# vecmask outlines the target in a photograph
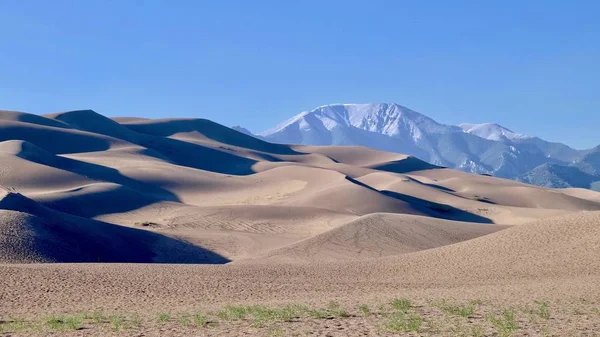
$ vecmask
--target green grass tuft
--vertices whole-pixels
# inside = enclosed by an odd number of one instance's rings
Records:
[[[105,316],[101,311],[97,311],[93,313],[92,312],[91,319],[97,324],[101,324],[105,322],[106,320]]]
[[[496,329],[500,337],[509,337],[513,335],[519,328],[518,324],[517,324],[515,312],[511,310],[504,310],[501,316],[498,317],[494,315],[490,315],[488,319]]]
[[[349,314],[342,308],[341,307],[339,303],[333,301],[331,302],[330,302],[327,308],[327,310],[332,317],[340,317],[342,318],[349,317]]]
[[[56,316],[52,316],[46,320],[46,323],[50,329],[55,331],[59,331],[63,329],[63,321],[60,317]]]
[[[124,319],[122,316],[118,315],[112,315],[108,317],[108,320],[111,325],[112,330],[115,331],[120,331],[123,327]]]
[[[207,317],[202,313],[201,312],[197,312],[194,316],[194,321],[195,325],[199,327],[203,327],[207,325],[208,321]]]
[[[451,315],[459,316],[464,318],[468,318],[470,316],[475,312],[476,306],[475,302],[469,302],[469,304],[463,306],[450,303],[444,300],[436,305],[437,307],[445,313]]]
[[[412,305],[411,306],[411,301],[407,299],[394,299],[391,303],[392,307],[397,310],[400,311],[404,311],[410,309]]]
[[[65,316],[52,316],[46,320],[46,325],[52,330],[56,331],[79,330],[83,327],[83,324],[85,316],[84,314],[77,314],[79,315]]]
[[[550,317],[549,307],[547,302],[542,302],[538,303],[538,308],[537,312],[538,316],[544,319],[548,320]]]
[[[159,316],[158,321],[162,323],[168,322],[171,319],[171,315],[167,313],[161,313]]]
[[[77,314],[79,315],[69,316],[65,318],[65,324],[68,330],[78,330],[82,329],[84,320],[84,315],[82,314]]]
[[[25,320],[20,318],[16,318],[18,319],[13,319],[11,323],[10,324],[10,330],[11,330],[16,333],[22,332],[27,330],[29,326]]]
[[[396,311],[398,312],[389,314],[387,318],[385,323],[385,327],[390,331],[395,332],[419,332],[422,324],[422,320],[419,314],[415,312]]]
[[[364,317],[369,316],[370,312],[370,310],[369,308],[366,304],[362,304],[358,306],[359,313],[360,311]]]
[[[217,317],[221,318],[223,320],[232,320],[236,321],[239,320],[243,320],[247,318],[248,312],[247,307],[243,306],[226,306],[225,308],[217,313]]]

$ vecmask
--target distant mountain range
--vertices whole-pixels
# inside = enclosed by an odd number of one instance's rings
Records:
[[[494,123],[449,125],[439,123],[426,116],[401,105],[383,103],[381,104],[343,104],[325,105],[309,111],[305,111],[255,136],[270,142],[293,144],[316,145],[358,145],[388,151],[408,154],[436,165],[458,169],[471,173],[486,174],[513,179],[546,187],[568,187],[597,188],[600,181],[600,147],[588,150],[577,150],[561,143],[549,142],[539,138],[518,133]],[[247,134],[251,134],[247,129],[237,126],[233,129]]]

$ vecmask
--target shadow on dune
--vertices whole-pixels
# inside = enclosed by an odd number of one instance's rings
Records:
[[[121,185],[117,185],[102,183],[89,185],[70,190],[64,193],[47,195],[51,199],[35,198],[40,204],[58,211],[87,218],[91,218],[102,215],[118,213],[123,213],[139,209],[152,204],[163,201],[145,195],[136,191]]]
[[[27,114],[11,116],[12,120],[18,119],[24,123],[7,121],[0,129],[0,141],[22,139],[54,154],[95,152],[108,150],[119,141],[121,146],[137,145],[148,149],[147,155],[179,165],[212,172],[231,175],[250,175],[256,173],[252,168],[258,161],[237,154],[229,146],[247,149],[259,158],[270,161],[282,161],[274,155],[304,155],[288,145],[270,143],[226,127],[211,121],[202,119],[137,121],[121,124],[91,110],[80,110],[48,115],[45,117]],[[208,140],[216,142],[214,147],[209,144],[201,144],[168,137],[175,134],[184,133],[196,132]],[[219,147],[218,142],[224,145]]]
[[[163,160],[166,159],[174,164],[218,173],[236,175],[247,175],[255,173],[251,168],[257,162],[228,152],[202,145],[171,138],[167,138],[169,135],[180,132],[197,131],[203,133],[208,138],[227,144],[241,146],[250,144],[266,150],[281,150],[279,145],[272,147],[270,144],[222,126],[213,122],[202,120],[192,120],[156,121],[146,124],[120,124],[91,110],[81,110],[58,114],[53,117],[79,130],[99,134],[147,148],[149,155]]]
[[[490,219],[462,210],[446,204],[442,204],[433,202],[397,192],[386,190],[379,191],[371,186],[354,179],[350,177],[346,176],[345,179],[360,186],[382,194],[389,197],[403,201],[411,205],[416,209],[430,216],[443,219],[450,220],[479,223],[493,223]]]
[[[452,193],[457,192],[454,190],[440,185],[429,183],[425,183],[411,177],[407,177],[410,181],[426,186],[430,187],[435,188],[442,191]]]
[[[104,214],[127,212],[161,201],[181,202],[178,196],[168,190],[127,177],[122,175],[118,170],[100,165],[69,158],[54,155],[32,144],[25,142],[16,156],[38,164],[60,169],[98,181],[98,183],[65,192],[66,198],[48,201],[47,206],[69,213],[87,217],[92,217]],[[114,188],[110,188],[110,183],[115,184]]]
[[[47,126],[43,126],[39,127],[28,123],[17,123],[3,122],[0,126],[0,142],[12,140],[23,140],[36,145],[48,151],[56,154],[75,153],[102,151],[109,150],[111,145],[110,140],[92,136],[92,134],[86,134],[77,130]]]
[[[393,173],[397,173],[401,174],[416,171],[431,169],[436,169],[440,167],[433,165],[421,160],[411,156],[409,156],[406,158],[401,160],[393,161],[375,165],[370,166],[369,168]]]
[[[69,128],[69,126],[61,122],[41,116],[22,112],[12,111],[0,111],[0,119],[17,121],[25,123],[41,125],[53,127],[64,128]]]
[[[0,260],[16,262],[100,262],[125,263],[176,263],[221,264],[229,262],[229,260],[214,252],[178,239],[169,237],[159,233],[138,229],[125,227],[80,217],[56,211],[39,204],[17,193],[8,193],[0,202],[0,209],[21,212],[12,215],[17,221],[7,221],[0,226],[9,226],[8,230],[18,234],[12,237],[0,235],[0,242],[3,253]],[[10,240],[1,242],[6,237]]]
[[[401,200],[411,204],[420,209],[425,213],[433,217],[450,220],[468,222],[492,224],[494,222],[489,219],[454,207],[449,205],[432,202],[427,200],[404,194],[387,190],[381,191],[381,193],[387,196]]]
[[[18,118],[29,122],[23,122],[7,120],[0,125],[0,141],[11,140],[22,140],[35,145],[53,154],[59,154],[106,151],[119,142],[121,146],[137,145],[150,149],[148,155],[164,160],[168,160],[175,164],[224,174],[241,175],[247,175],[255,173],[251,168],[256,161],[223,151],[200,145],[156,135],[139,133],[90,110],[83,110],[53,115],[49,118],[25,114]],[[219,135],[220,130],[227,130],[237,136],[241,135],[252,144],[258,142],[266,150],[272,149],[270,144],[219,125],[220,129],[206,132],[218,139],[227,137]],[[289,147],[274,145],[273,150],[288,153],[294,153]],[[234,137],[232,144],[241,143],[238,139]]]
[[[69,158],[54,155],[47,152],[35,150],[37,155],[31,155],[32,149],[24,149],[15,155],[21,158],[43,165],[60,169],[84,176],[91,179],[106,182],[110,182],[128,187],[135,190],[149,194],[154,197],[162,200],[180,202],[179,198],[170,191],[132,179],[121,174],[115,169],[100,165]]]
[[[157,120],[150,123],[136,123],[122,124],[123,126],[140,133],[157,136],[167,137],[177,133],[196,132],[209,139],[221,143],[263,152],[288,155],[300,154],[287,145],[270,143],[223,126],[217,123],[203,119],[189,119],[187,120]]]
[[[252,166],[257,163],[257,161],[214,149],[209,147],[199,145],[175,139],[155,137],[146,140],[137,144],[153,150],[165,156],[175,164],[192,168],[224,174],[239,175],[248,175],[256,173],[252,170]]]

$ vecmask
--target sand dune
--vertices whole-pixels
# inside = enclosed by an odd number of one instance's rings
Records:
[[[381,261],[383,266],[392,266],[396,268],[435,274],[437,278],[467,276],[480,279],[491,278],[501,279],[522,278],[536,278],[583,275],[600,275],[600,264],[597,257],[600,253],[600,212],[581,212],[565,216],[550,218],[501,231],[496,233],[460,243],[401,257],[395,257]]]
[[[0,202],[2,222],[0,227],[3,232],[0,236],[2,251],[0,255],[1,262],[134,262],[144,263],[153,262],[179,263],[188,261],[196,263],[223,263],[227,260],[207,250],[167,237],[146,231],[128,228],[83,218],[60,212],[43,206],[19,194],[13,193],[4,193]],[[164,250],[171,245],[171,249]]]
[[[407,253],[439,247],[467,240],[492,233],[507,228],[504,226],[471,224],[402,214],[374,213],[359,218],[339,227],[276,251],[269,254],[269,258],[277,261],[296,262],[337,261],[365,259],[375,259],[380,257],[397,255]]]
[[[48,126],[53,127],[68,128],[69,126],[59,121],[55,121],[38,115],[21,112],[0,110],[0,120],[18,122],[33,124]]]
[[[18,192],[49,209],[82,219],[100,219],[116,225],[134,227],[141,223],[155,223],[154,227],[143,230],[162,231],[175,238],[186,237],[200,245],[206,243],[215,251],[239,259],[281,250],[286,246],[310,245],[311,250],[333,251],[330,238],[342,238],[353,233],[360,236],[359,244],[368,247],[386,243],[386,235],[396,233],[384,255],[411,251],[417,247],[432,248],[489,233],[492,223],[512,225],[572,212],[600,210],[600,200],[595,193],[544,189],[506,180],[437,168],[412,157],[357,147],[320,147],[271,144],[203,119],[174,119],[154,120],[139,118],[109,119],[89,109],[41,116],[12,112],[1,112],[0,124],[2,130],[0,184],[10,191]],[[406,219],[377,213],[423,216],[422,226],[448,226],[458,233],[462,233],[454,221],[485,224],[481,229],[443,239],[430,232],[423,234],[433,240],[427,244],[407,243],[413,239],[405,232]],[[332,254],[343,260],[371,256],[368,250],[360,254]],[[248,249],[243,247],[250,237],[261,246]]]
[[[537,290],[562,289],[567,296],[578,296],[592,288],[588,280],[599,280],[600,193],[575,189],[546,189],[507,180],[435,167],[413,157],[358,147],[324,147],[271,144],[204,119],[181,119],[107,118],[88,109],[42,116],[0,110],[0,274],[0,298],[16,299],[0,307],[0,314],[28,311],[38,313],[46,308],[59,311],[69,308],[128,308],[141,297],[149,311],[168,306],[190,308],[200,298],[207,303],[310,301],[375,299],[405,291],[416,296],[450,295],[479,288],[482,296],[533,296]],[[226,266],[197,266],[109,265],[98,262],[222,264]],[[91,262],[83,265],[55,264],[29,265],[33,262]],[[524,290],[522,284],[545,284],[539,288]],[[143,287],[147,294],[130,292]],[[27,287],[19,287],[20,280],[27,280]]]

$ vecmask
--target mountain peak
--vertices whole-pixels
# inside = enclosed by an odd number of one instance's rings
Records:
[[[284,130],[289,129],[308,131],[329,131],[341,127],[347,127],[360,129],[393,137],[407,132],[418,138],[424,132],[442,133],[449,127],[438,123],[432,119],[401,105],[394,103],[370,103],[368,104],[332,104],[320,106],[310,111],[305,111],[278,125],[260,134],[266,137]]]
[[[428,117],[399,104],[391,103],[372,103],[370,104],[332,104],[320,106],[312,110],[304,111],[275,127],[260,134],[262,138],[270,142],[287,144],[364,146],[384,151],[408,154],[435,165],[454,168],[473,173],[487,173],[504,178],[515,178],[545,163],[568,165],[588,152],[574,150],[563,144],[547,142],[542,139],[521,134],[495,123],[472,124],[464,123],[458,126],[439,123]],[[598,165],[585,162],[585,167]]]
[[[517,133],[507,128],[495,123],[486,123],[478,124],[464,123],[458,124],[463,130],[466,133],[472,134],[485,139],[497,141],[511,141],[515,140],[531,138],[531,137],[526,135]]]

